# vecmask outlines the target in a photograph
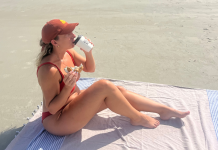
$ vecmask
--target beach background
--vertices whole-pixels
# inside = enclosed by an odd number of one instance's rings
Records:
[[[196,88],[218,90],[218,55],[217,51],[218,43],[218,2],[214,0],[209,1],[203,0],[160,0],[156,1],[144,0],[113,0],[109,1],[97,0],[67,0],[63,1],[53,0],[18,0],[0,0],[0,84],[0,121],[0,149],[5,149],[15,136],[16,132],[21,130],[24,124],[28,123],[27,117],[32,117],[32,112],[37,109],[37,105],[41,105],[42,97],[40,86],[38,84],[36,73],[35,59],[40,51],[39,41],[41,37],[41,30],[45,23],[52,19],[61,19],[70,22],[78,22],[79,24],[73,32],[77,35],[83,35],[92,40],[94,44],[93,54],[96,64],[96,69],[94,73],[88,73],[82,72],[80,77],[100,77],[124,80],[129,80],[165,84],[190,88]],[[79,48],[75,47],[75,50],[82,55],[85,56]]]

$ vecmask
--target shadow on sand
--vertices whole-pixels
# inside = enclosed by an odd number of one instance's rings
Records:
[[[15,131],[20,131],[22,130],[24,126],[17,128],[14,127],[7,130],[1,132],[0,135],[0,142],[1,140],[0,145],[0,150],[5,150],[6,148],[15,137],[15,135],[19,134]]]

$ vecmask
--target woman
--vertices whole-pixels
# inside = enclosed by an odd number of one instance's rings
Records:
[[[75,36],[72,32],[79,23],[68,23],[62,20],[54,19],[45,24],[42,30],[42,38],[40,42],[42,49],[38,59],[38,68],[37,70],[38,82],[41,87],[43,94],[43,107],[42,122],[45,129],[52,134],[61,136],[71,134],[76,132],[85,126],[95,114],[107,108],[116,113],[130,118],[130,123],[133,125],[139,125],[150,128],[155,128],[159,125],[159,121],[140,112],[141,111],[154,112],[159,114],[161,119],[167,120],[173,117],[183,118],[191,112],[182,112],[156,102],[127,90],[120,86],[116,86],[112,83],[106,80],[101,80],[94,83],[87,90],[81,90],[77,87],[76,82],[80,77],[80,74],[73,72],[65,73],[64,69],[66,66],[71,67],[78,66],[83,64],[84,68],[83,71],[88,72],[95,72],[95,62],[91,51],[87,52],[83,50],[85,54],[86,59],[80,55],[73,49],[74,45]]]

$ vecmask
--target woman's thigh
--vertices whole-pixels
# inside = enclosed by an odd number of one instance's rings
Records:
[[[91,85],[89,88],[83,91],[68,104],[63,110],[61,114],[61,115],[55,117],[57,117],[55,121],[54,122],[55,125],[48,130],[50,132],[57,135],[64,135],[71,134],[78,131],[79,130],[85,126],[97,112],[98,113],[100,109],[105,109],[104,100],[106,97],[104,90],[108,85],[106,84],[112,84],[105,80],[100,80]]]

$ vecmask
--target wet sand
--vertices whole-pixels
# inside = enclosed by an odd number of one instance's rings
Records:
[[[0,149],[5,149],[6,147],[14,137],[17,131],[21,130],[23,125],[28,122],[27,117],[31,117],[33,110],[37,109],[37,105],[41,105],[42,97],[41,89],[38,84],[36,74],[35,59],[40,50],[39,43],[41,36],[41,30],[44,24],[48,21],[56,18],[64,20],[68,22],[79,22],[80,24],[75,30],[75,35],[83,35],[91,39],[95,46],[93,50],[93,54],[96,64],[96,69],[95,73],[88,73],[82,72],[80,77],[101,77],[124,80],[130,80],[166,84],[185,87],[218,90],[218,55],[217,50],[218,44],[217,40],[218,22],[218,2],[207,2],[200,0],[193,0],[185,2],[168,0],[155,1],[135,0],[129,0],[103,1],[98,0],[70,1],[60,2],[56,0],[39,1],[22,0],[16,1],[0,0],[0,48],[1,52],[0,59],[0,89],[1,93],[0,98],[0,114],[1,118],[0,131]],[[76,51],[85,56],[77,47]]]

